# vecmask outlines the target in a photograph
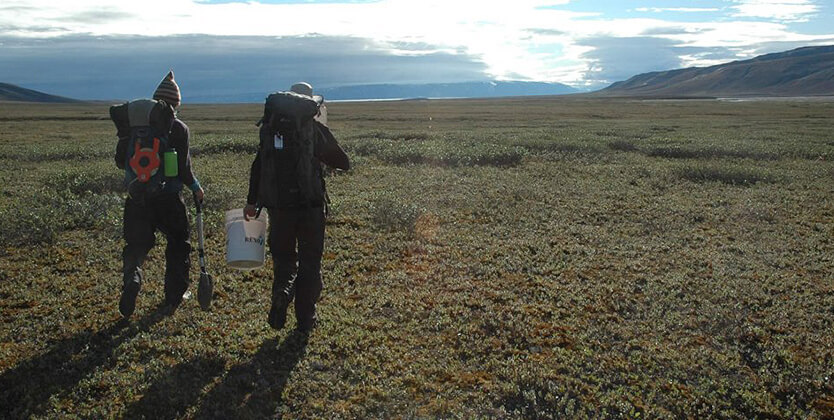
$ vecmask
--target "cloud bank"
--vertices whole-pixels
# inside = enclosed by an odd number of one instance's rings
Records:
[[[0,7],[0,60],[8,64],[0,68],[0,80],[79,98],[127,97],[146,91],[166,69],[173,67],[184,84],[190,85],[195,98],[221,97],[235,86],[255,94],[303,79],[325,86],[376,83],[456,82],[492,79],[560,82],[578,87],[599,88],[640,72],[690,66],[705,66],[771,52],[778,46],[834,44],[830,8],[818,0],[650,0],[633,9],[608,2],[592,3],[567,0],[516,0],[512,2],[484,2],[479,0],[279,1],[148,0],[141,2],[90,0],[55,2],[51,0],[6,0]]]
[[[202,102],[249,95],[252,101],[260,101],[267,92],[285,89],[297,81],[306,80],[319,87],[369,83],[374,80],[383,83],[428,83],[440,79],[454,81],[487,80],[484,63],[472,56],[434,51],[417,55],[392,53],[372,40],[358,38],[317,36],[299,37],[241,37],[184,35],[167,37],[105,37],[75,36],[49,40],[31,39],[0,39],[4,46],[0,53],[0,59],[8,64],[0,67],[0,79],[36,89],[71,97],[89,99],[127,99],[150,95],[169,68],[174,70],[185,101]],[[399,49],[424,52],[428,46],[400,44]]]

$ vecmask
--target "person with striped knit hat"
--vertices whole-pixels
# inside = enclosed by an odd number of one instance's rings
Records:
[[[168,136],[169,145],[177,152],[178,176],[167,181],[161,193],[148,200],[134,200],[129,195],[125,203],[123,221],[123,235],[126,243],[123,249],[123,284],[119,307],[120,314],[125,318],[129,318],[135,310],[137,296],[143,282],[141,266],[148,253],[154,245],[156,230],[163,232],[167,239],[164,289],[165,299],[160,308],[165,314],[172,314],[180,304],[190,283],[189,279],[191,246],[190,241],[190,227],[181,192],[185,185],[193,192],[195,200],[203,201],[204,191],[192,171],[189,146],[190,134],[188,126],[175,115]],[[181,93],[171,70],[159,84],[152,98],[171,106],[174,113],[181,103]],[[130,136],[129,128],[117,126],[119,140],[115,157],[117,166],[124,170]]]
[[[163,100],[175,109],[179,107],[181,100],[181,96],[179,87],[175,81],[173,71],[170,71],[160,83],[153,95],[153,99],[158,100]]]

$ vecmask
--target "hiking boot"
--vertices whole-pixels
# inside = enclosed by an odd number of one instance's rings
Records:
[[[164,302],[159,306],[158,310],[161,315],[165,317],[171,316],[175,313],[179,306],[179,303]]]
[[[125,319],[130,317],[134,313],[137,296],[141,286],[139,282],[133,281],[128,281],[123,287],[123,288],[119,304],[119,313]]]
[[[273,329],[280,330],[286,325],[287,309],[290,302],[289,296],[282,292],[273,297],[271,307],[268,316],[268,323]]]
[[[304,334],[308,334],[316,327],[317,323],[317,319],[313,318],[312,320],[306,321],[299,321],[296,330],[300,333]]]

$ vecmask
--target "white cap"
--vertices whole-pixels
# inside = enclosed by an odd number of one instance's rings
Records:
[[[300,82],[293,85],[290,90],[293,92],[303,95],[311,97],[313,96],[313,90],[312,86],[308,83],[304,82]]]

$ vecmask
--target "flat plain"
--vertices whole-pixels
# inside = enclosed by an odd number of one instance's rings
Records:
[[[250,164],[256,148],[260,105],[184,105],[179,116],[191,127],[194,170],[206,189],[207,263],[217,282],[212,310],[204,313],[192,297],[170,318],[160,315],[165,238],[160,236],[145,265],[146,280],[131,322],[120,321],[122,173],[114,166],[115,131],[105,105],[0,105],[0,417],[7,418],[708,418],[834,418],[834,101],[657,101],[553,97],[518,99],[329,103],[329,125],[352,159],[353,169],[326,177],[331,202],[323,267],[325,287],[319,307],[320,324],[308,338],[293,331],[292,314],[286,330],[274,331],[266,325],[272,264],[245,273],[225,267],[224,211],[244,206]],[[192,270],[195,287],[198,274],[195,252]]]

